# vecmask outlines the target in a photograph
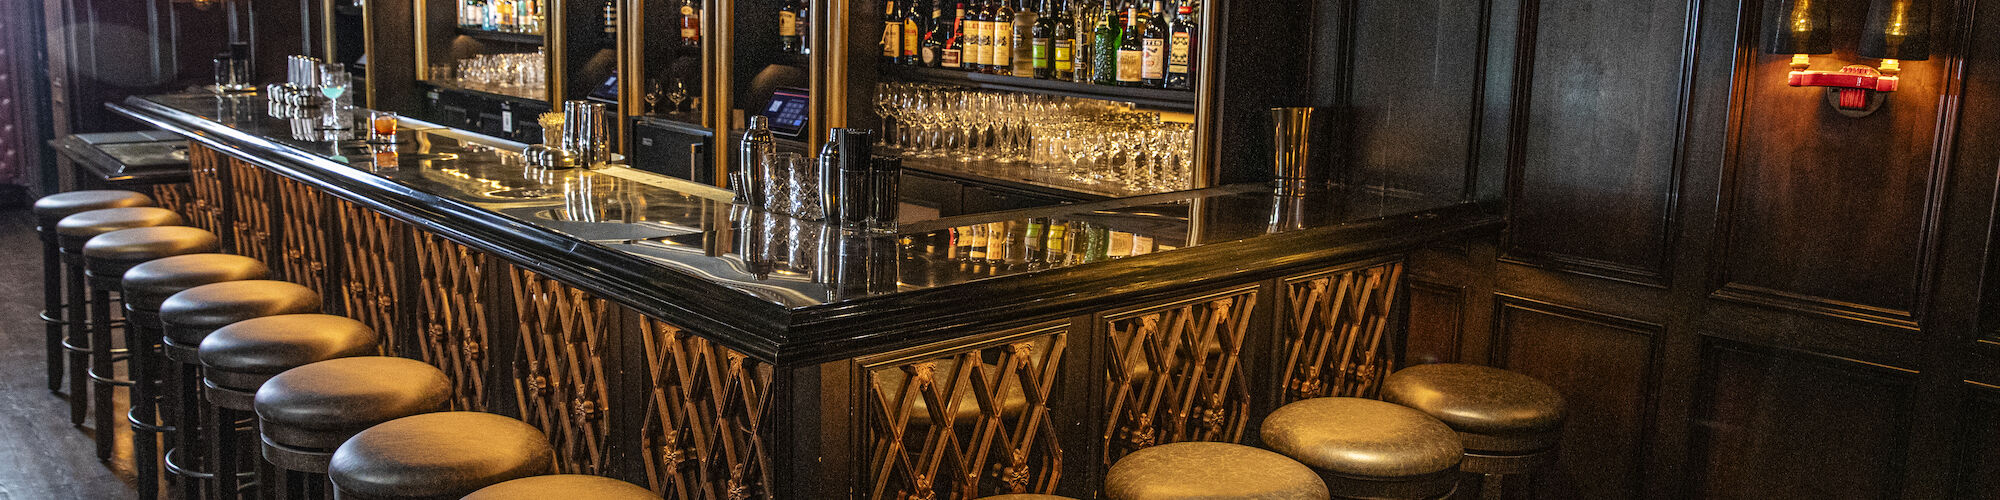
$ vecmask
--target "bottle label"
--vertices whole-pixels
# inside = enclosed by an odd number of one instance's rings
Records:
[[[1072,60],[1073,54],[1072,43],[1066,39],[1055,41],[1051,61],[1055,70],[1061,72],[1066,72],[1073,71],[1074,65]]]
[[[1188,32],[1173,33],[1169,46],[1168,73],[1188,73],[1192,57],[1191,46],[1192,38]]]
[[[1137,82],[1141,79],[1143,59],[1142,50],[1126,50],[1120,49],[1117,54],[1116,80],[1122,82]]]
[[[987,34],[987,22],[975,20],[968,22],[970,29],[963,48],[964,52],[962,63],[976,65],[983,64],[989,50],[985,48],[985,41]]]
[[[1142,59],[1142,78],[1155,80],[1164,78],[1165,56],[1163,52],[1165,44],[1164,40],[1156,38],[1152,38],[1143,40]]]
[[[989,49],[991,53],[989,65],[1005,68],[1010,68],[1012,64],[1012,31],[1009,23],[1001,22],[993,23],[995,31],[993,37],[993,42]]]
[[[1033,67],[1039,69],[1045,69],[1050,68],[1050,56],[1051,48],[1049,45],[1051,41],[1047,38],[1035,38],[1032,42],[1032,59]]]
[[[901,53],[901,48],[900,44],[903,38],[900,32],[901,27],[901,23],[897,22],[887,22],[885,28],[881,41],[882,49],[882,55],[885,57],[899,57]]]
[[[682,17],[681,24],[681,37],[685,40],[695,40],[699,38],[699,15],[697,10],[690,6],[684,6],[680,8],[680,13]]]
[[[946,68],[962,68],[962,61],[961,59],[962,53],[961,49],[944,49],[942,57],[942,66]]]
[[[916,56],[920,51],[921,46],[919,42],[919,29],[914,19],[906,19],[902,27],[901,31],[903,38],[901,47],[903,56]]]
[[[778,27],[779,35],[787,37],[797,36],[797,18],[795,13],[791,12],[780,12],[778,18]]]

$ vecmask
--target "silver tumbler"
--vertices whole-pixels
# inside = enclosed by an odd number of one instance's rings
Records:
[[[1272,109],[1274,157],[1274,179],[1279,191],[1285,193],[1295,193],[1324,186],[1329,178],[1320,166],[1310,162],[1310,143],[1314,128],[1314,107],[1281,107]]]

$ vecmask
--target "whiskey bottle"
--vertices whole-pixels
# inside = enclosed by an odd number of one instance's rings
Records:
[[[786,0],[778,13],[778,24],[777,28],[780,45],[782,50],[789,53],[796,53],[803,47],[803,39],[800,32],[800,15],[803,9],[796,0]]]
[[[701,10],[695,0],[683,0],[679,9],[680,43],[686,47],[699,47],[701,40]]]
[[[963,54],[964,70],[972,72],[983,72],[990,54],[989,40],[991,35],[990,23],[987,17],[986,9],[988,5],[986,0],[981,0],[970,7],[966,15],[966,21],[968,32]]]
[[[1014,10],[1011,5],[1012,0],[996,0],[996,4],[990,14],[990,26],[993,31],[990,48],[991,53],[989,57],[986,72],[990,74],[1001,75],[1011,74],[1013,62]]]

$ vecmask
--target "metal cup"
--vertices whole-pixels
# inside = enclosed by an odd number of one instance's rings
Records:
[[[1272,107],[1274,158],[1274,178],[1280,193],[1296,193],[1325,184],[1328,178],[1325,172],[1321,171],[1321,167],[1310,162],[1310,143],[1314,128],[1313,116],[1316,108],[1310,107]]]

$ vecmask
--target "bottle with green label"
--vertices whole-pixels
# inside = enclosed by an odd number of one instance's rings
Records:
[[[1092,69],[1095,84],[1118,85],[1119,51],[1123,35],[1113,22],[1115,18],[1110,0],[1105,0],[1097,17],[1093,35],[1093,48]]]
[[[1050,7],[1055,3],[1050,0],[1045,0],[1043,4],[1043,10],[1033,27],[1031,34],[1033,79],[1050,79],[1053,73],[1052,60],[1055,13]]]

